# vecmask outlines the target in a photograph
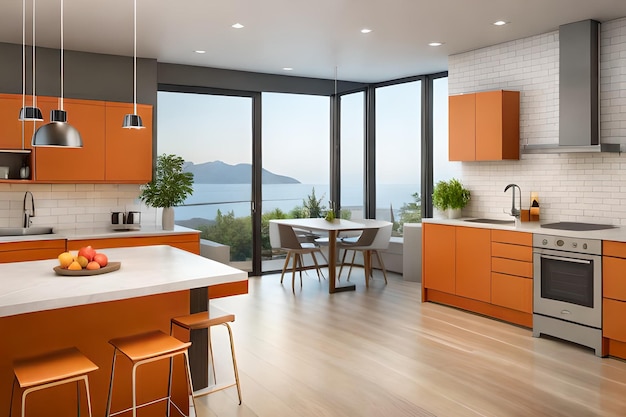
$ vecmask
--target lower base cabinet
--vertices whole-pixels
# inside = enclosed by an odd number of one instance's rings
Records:
[[[626,276],[624,272],[626,269],[626,243],[621,242],[603,241],[603,261],[602,265],[603,287],[603,336],[608,347],[608,355],[626,359],[626,327],[624,324],[624,317],[626,317]]]

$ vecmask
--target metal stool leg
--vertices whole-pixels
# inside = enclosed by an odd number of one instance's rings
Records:
[[[237,390],[238,391],[239,405],[243,404],[242,403],[242,397],[238,369],[235,352],[234,345],[234,341],[232,333],[232,329],[228,323],[224,323],[224,324],[228,330],[230,341],[231,353],[236,384]]]

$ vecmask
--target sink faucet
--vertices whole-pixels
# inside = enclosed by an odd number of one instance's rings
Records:
[[[516,218],[520,218],[521,214],[521,191],[520,187],[516,184],[510,184],[505,187],[504,192],[505,192],[510,188],[512,188],[512,205],[510,215],[515,217]],[[515,208],[515,188],[517,188],[519,193],[519,209]]]
[[[31,218],[35,216],[35,208],[33,195],[29,190],[25,194],[23,204],[24,216],[23,223],[23,227],[28,228],[31,224]],[[27,208],[27,199],[30,195],[30,209]]]

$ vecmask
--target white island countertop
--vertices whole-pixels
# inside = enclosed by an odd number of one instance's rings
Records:
[[[0,264],[0,317],[46,310],[125,299],[163,293],[178,291],[248,280],[248,273],[183,250],[164,245],[138,247],[102,249],[97,250],[107,255],[109,261],[121,262],[121,269],[106,274],[87,276],[59,276],[52,269],[59,264],[56,259],[50,260],[19,262]]]

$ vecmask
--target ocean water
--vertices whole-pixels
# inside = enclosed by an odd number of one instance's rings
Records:
[[[186,200],[183,206],[175,207],[175,220],[185,220],[194,218],[215,219],[218,209],[224,214],[233,211],[236,217],[250,216],[251,207],[251,184],[194,184],[194,194]],[[303,200],[308,198],[314,188],[317,199],[322,198],[322,205],[329,207],[329,186],[317,184],[265,184],[262,189],[263,195],[262,212],[266,213],[277,208],[287,213],[294,208],[303,205]],[[389,185],[380,185],[377,190],[377,218],[384,218],[389,219],[391,208],[396,216],[404,203],[413,202],[412,194],[419,190],[419,185],[409,184],[393,184]],[[342,208],[355,208],[359,211],[363,204],[363,192],[361,186],[342,188]]]

